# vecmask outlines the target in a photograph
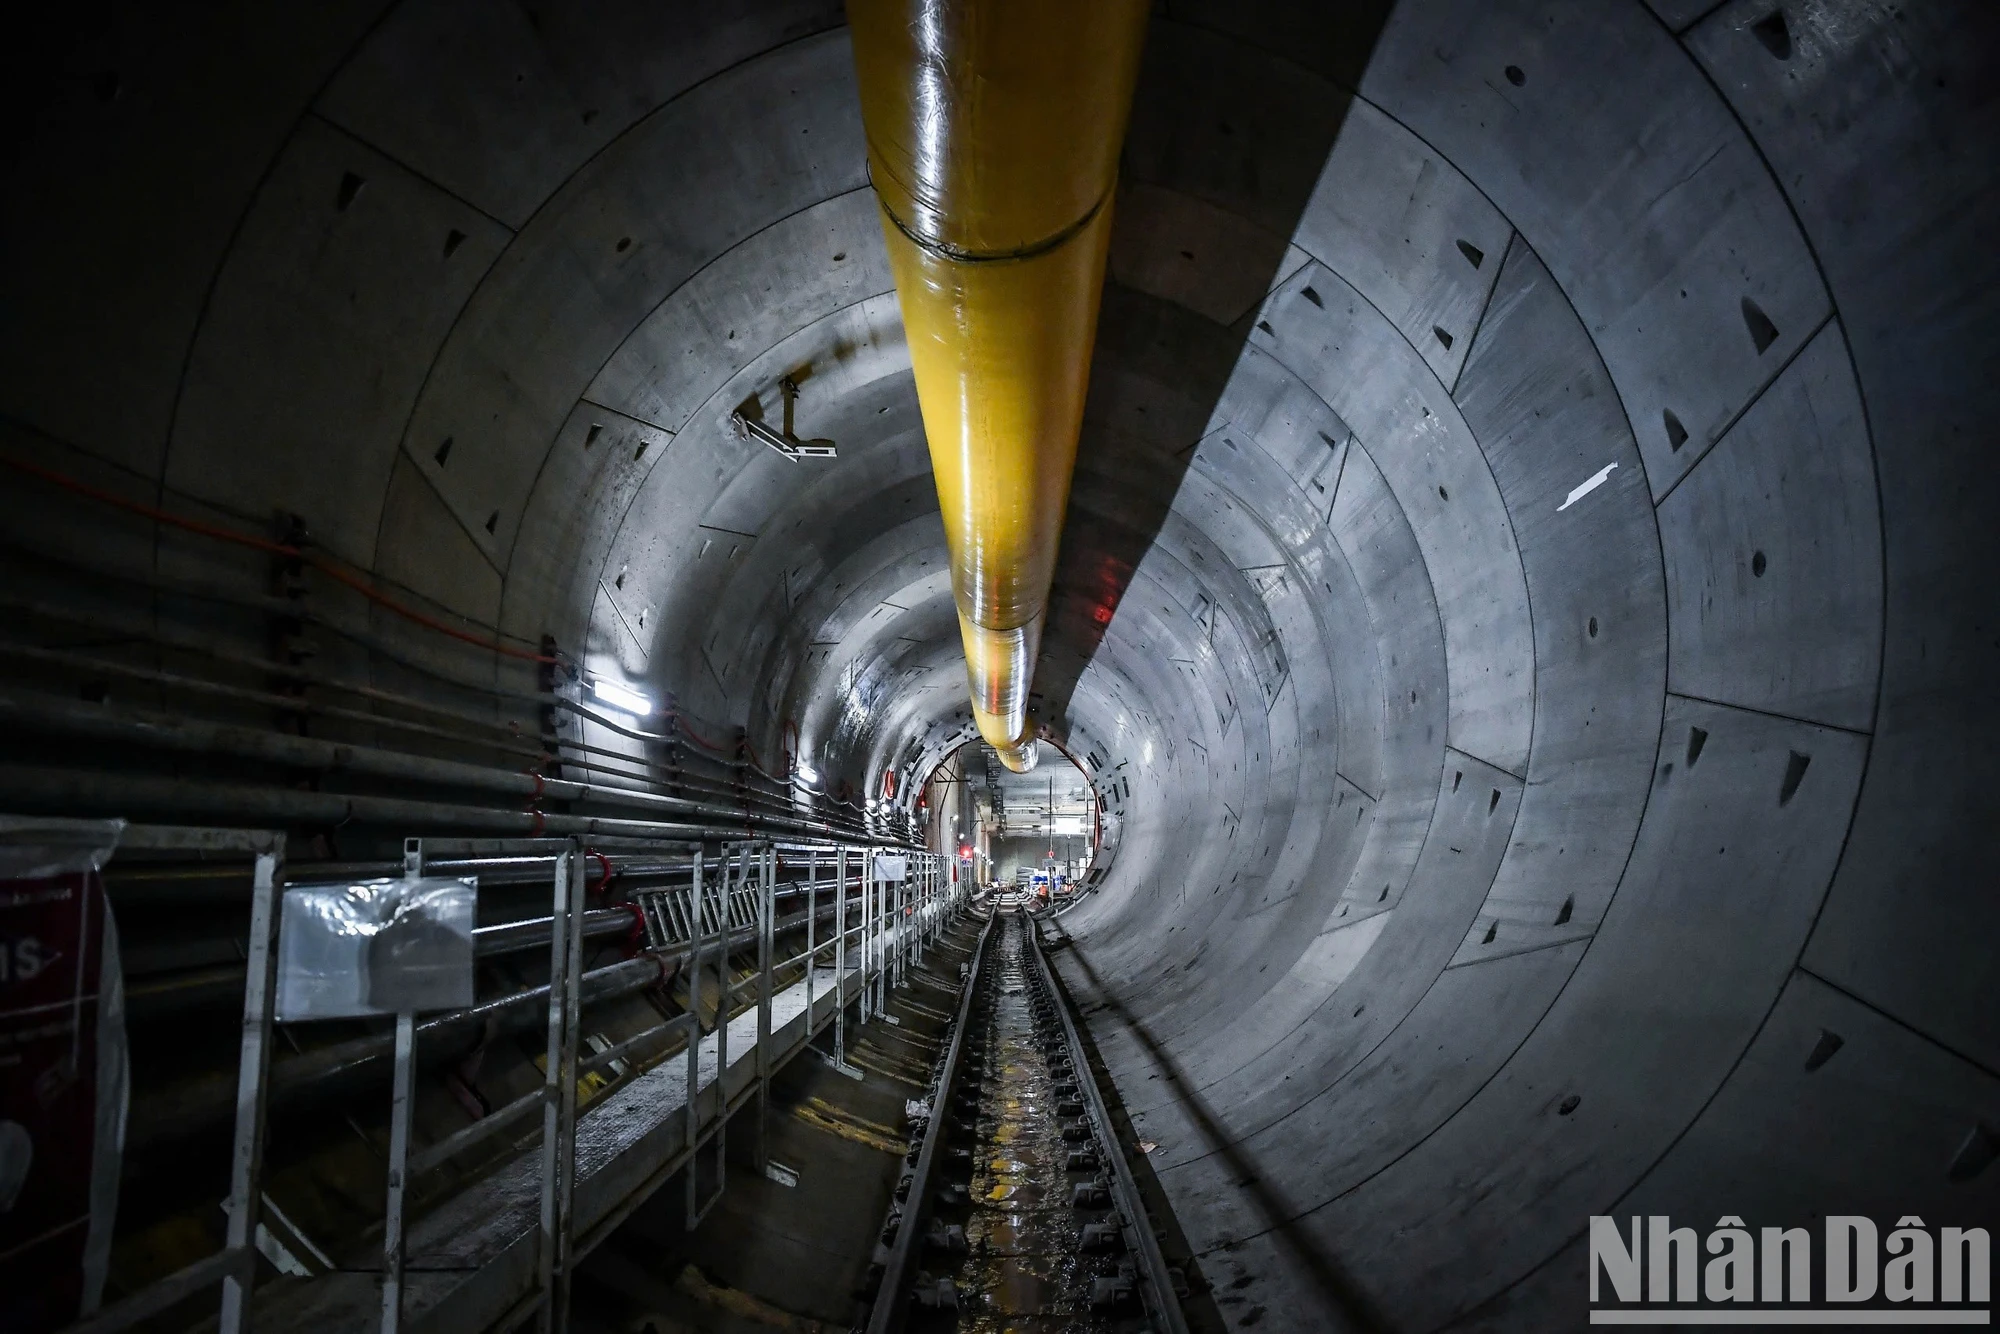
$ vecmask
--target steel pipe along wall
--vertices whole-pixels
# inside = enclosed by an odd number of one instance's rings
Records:
[[[1552,1329],[1582,1319],[1589,1215],[1804,1225],[1829,1212],[1973,1225],[2000,1217],[1994,681],[2000,259],[1994,10],[1976,3],[1413,0],[1381,9],[1235,1],[1162,5],[1152,17],[1127,141],[1079,456],[1030,710],[1097,785],[1112,859],[1053,955],[1228,1317],[1267,1328]],[[320,546],[471,624],[572,650],[588,668],[741,725],[765,756],[796,751],[825,786],[910,803],[932,765],[973,735],[943,527],[874,197],[841,8],[816,0],[672,9],[617,1],[527,10],[408,0],[63,33],[12,168],[0,448],[96,485],[197,517],[302,516]],[[10,476],[2,496],[10,544],[185,575],[213,559],[199,542]],[[838,460],[790,459],[730,428],[739,409],[775,420],[790,376],[800,436],[835,440]]]

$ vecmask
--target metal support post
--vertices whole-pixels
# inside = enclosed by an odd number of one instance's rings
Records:
[[[415,1054],[415,1015],[406,1011],[396,1014],[393,1080],[387,1177],[387,1200],[384,1228],[380,1327],[383,1334],[399,1334],[402,1315],[406,1242],[404,1223],[412,1113]]]
[[[712,1137],[716,1176],[716,1189],[704,1202],[699,1191],[700,1140],[693,1110],[698,1097],[698,1057],[691,1057],[688,1087],[690,1137],[688,1143],[686,1229],[692,1232],[721,1197],[726,1187],[728,1028],[734,990],[729,975],[730,904],[733,892],[748,874],[748,845],[723,846],[720,883],[714,896],[715,949],[718,987],[714,1031],[716,1039],[716,1074],[711,1083],[716,1103]],[[697,923],[705,922],[703,902],[710,898],[697,875],[695,916]],[[691,959],[691,1010],[697,1002],[700,950]],[[690,1050],[699,1049],[699,1020],[696,1008],[696,1023]]]
[[[396,1015],[395,1041],[384,1222],[380,1328],[383,1334],[397,1334],[401,1326],[406,1253],[405,1209],[412,1112],[415,1057],[415,1015],[410,1011]],[[422,839],[405,839],[404,876],[416,880],[423,872]]]
[[[884,883],[878,875],[880,848],[871,848],[868,857],[867,879],[871,888],[870,921],[870,961],[872,968],[869,992],[871,999],[870,1018],[883,1012],[885,998],[881,984],[884,970],[884,919],[886,915],[884,907]]]
[[[774,935],[775,849],[767,842],[759,855],[761,881],[757,895],[759,947],[757,1075],[759,1082],[755,1153],[755,1161],[760,1171],[767,1167],[766,1127],[771,1073],[771,1040],[773,997],[773,953]]]
[[[894,932],[894,964],[889,983],[892,990],[903,986],[910,942],[910,928],[907,906],[910,884],[907,872],[908,862],[906,858],[904,878],[894,882],[892,905],[892,924]]]
[[[870,879],[873,887],[873,898],[871,919],[873,979],[872,992],[873,1001],[872,1016],[879,1016],[885,1012],[887,995],[884,983],[888,966],[887,909],[887,884],[881,877],[879,860],[882,850],[878,847],[871,850],[869,860]]]
[[[687,1213],[692,1218],[696,1205],[695,1156],[698,1145],[699,1121],[697,1107],[701,1037],[700,1006],[700,965],[704,945],[703,916],[704,850],[697,849],[694,857],[689,902],[690,947],[688,973],[688,1012],[691,1020],[686,1051],[687,1063],[683,1120],[684,1142],[689,1154],[687,1173]]]
[[[568,1318],[573,1222],[578,1031],[585,883],[585,868],[579,843],[573,836],[557,861],[552,915],[548,1042],[544,1087],[540,1272],[543,1296],[539,1325],[542,1334],[565,1334]]]
[[[845,1065],[844,1036],[847,995],[846,979],[847,913],[847,897],[848,849],[842,845],[835,853],[835,982],[836,998],[834,1063],[837,1068]]]
[[[805,993],[806,1035],[809,1043],[812,1035],[818,945],[816,929],[817,911],[817,881],[819,866],[819,851],[815,848],[809,854],[808,878],[807,882],[808,900],[806,915],[806,952]]]
[[[725,855],[715,906],[717,991],[718,999],[714,1030],[716,1039],[716,1132],[719,1159],[721,1141],[726,1129],[727,1095],[725,1078],[729,1063],[728,1049],[729,1023],[736,992],[731,968],[729,944],[732,929],[729,914],[732,894],[741,887],[748,875],[748,850],[739,844],[732,856]]]
[[[834,977],[835,1011],[833,1020],[834,1034],[834,1051],[829,1063],[835,1071],[859,1081],[865,1077],[864,1072],[845,1061],[845,1019],[849,996],[847,981],[847,899],[846,890],[850,850],[842,845],[834,851],[835,908],[834,919]]]
[[[860,849],[861,859],[858,878],[860,906],[860,920],[858,925],[859,969],[861,989],[860,1020],[865,1025],[873,1015],[873,979],[872,966],[874,857],[872,848],[864,847]]]
[[[280,835],[269,850],[256,854],[241,1036],[230,1198],[225,1247],[231,1266],[223,1279],[219,1327],[221,1334],[245,1334],[251,1328],[250,1301],[255,1281],[258,1253],[254,1246],[260,1202],[275,994],[276,933],[285,841]]]

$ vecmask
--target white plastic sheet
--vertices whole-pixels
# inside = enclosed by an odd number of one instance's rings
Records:
[[[464,1008],[473,1004],[473,930],[476,918],[477,878],[418,877],[290,887],[284,893],[279,936],[278,1019],[289,1021]]]

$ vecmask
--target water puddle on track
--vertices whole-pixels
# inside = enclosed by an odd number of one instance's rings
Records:
[[[1083,1224],[1105,1216],[1103,1210],[1081,1211],[1072,1206],[1072,1188],[1092,1175],[1066,1170],[1072,1145],[1062,1139],[1055,1074],[1036,1034],[1025,922],[1012,913],[1002,919],[993,962],[994,995],[986,1030],[988,1054],[980,1094],[966,1236],[969,1250],[955,1276],[960,1296],[956,1329],[973,1334],[1026,1334],[1057,1330],[1088,1334],[1120,1328],[1120,1322],[1095,1315],[1090,1306],[1091,1281],[1108,1268],[1103,1258],[1080,1253]]]

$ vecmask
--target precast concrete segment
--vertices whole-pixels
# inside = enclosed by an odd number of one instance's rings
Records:
[[[502,565],[513,544],[523,506],[559,422],[640,320],[710,261],[781,219],[861,186],[858,120],[844,76],[845,42],[832,37],[808,39],[771,54],[755,69],[739,65],[668,103],[588,163],[543,205],[469,303],[439,354],[405,432],[405,448],[482,550]],[[718,122],[769,148],[748,161],[704,128]],[[803,99],[772,100],[765,89],[773,79],[800,87]],[[436,463],[438,441],[459,440],[445,465]],[[492,403],[510,408],[494,422]]]
[[[1901,1217],[1991,1219],[2000,1216],[2000,1178],[1953,1173],[1972,1132],[1963,1110],[2000,1101],[2000,1079],[1808,972],[1796,971],[1787,982],[1769,1018],[1723,1088],[1660,1161],[1605,1213],[1622,1218],[1659,1215],[1703,1222],[1745,1209],[1741,1217],[1808,1218],[1831,1197],[1859,1214],[1885,1220]],[[1501,1298],[1488,1321],[1468,1320],[1452,1328],[1529,1328],[1566,1319],[1588,1284],[1586,1248],[1579,1240],[1566,1248]],[[1858,1152],[1834,1152],[1802,1127],[1839,1125]]]
[[[1686,33],[1686,47],[1743,122],[1786,190],[1830,285],[1874,442],[1883,541],[1884,638],[1868,771],[1851,836],[1805,961],[1822,975],[1991,1071],[2000,1068],[2000,1014],[1990,1003],[1994,962],[1985,946],[2000,930],[2000,902],[1966,888],[1994,882],[1993,803],[2000,781],[1993,736],[1991,583],[1984,575],[2000,558],[1998,479],[1979,443],[2000,406],[1990,300],[2000,276],[1990,236],[1996,211],[1996,106],[1980,92],[2000,35],[1994,11],[1978,4],[1942,4],[1898,22],[1855,2],[1789,13],[1792,59],[1776,61],[1751,28],[1763,15],[1731,2]],[[1852,210],[1858,191],[1896,206]],[[1838,106],[1869,106],[1866,117],[1838,117]]]
[[[1398,903],[1411,877],[1431,819],[1444,731],[1442,688],[1424,689],[1421,683],[1444,679],[1443,648],[1435,613],[1425,614],[1430,589],[1409,524],[1370,456],[1357,446],[1351,450],[1333,503],[1335,537],[1345,550],[1373,616],[1371,627],[1387,696],[1379,706],[1390,741],[1386,753],[1389,778],[1366,823],[1365,842],[1346,880],[1321,883],[1328,930],[1340,926],[1342,905],[1354,916]],[[1121,951],[1134,971],[1146,970],[1147,951],[1134,923],[1118,933],[1104,932],[1113,954],[1098,964],[1107,980],[1118,978]],[[1256,1047],[1223,1054],[1216,1068],[1191,1076],[1200,1089],[1256,1061],[1267,1049]],[[1156,1086],[1127,1095],[1134,1110],[1171,1106],[1182,1094]],[[1108,1058],[1137,1039],[1114,1029],[1099,1039]],[[1090,949],[1094,932],[1092,915],[1081,915],[1074,929]],[[1297,1046],[1315,1043],[1315,1032],[1295,1029],[1278,1036]],[[1169,1155],[1189,1150],[1185,1137],[1158,1137]],[[1271,1058],[1278,1074],[1288,1070],[1287,1057]],[[1133,1009],[1141,1020],[1150,1020],[1142,1008]]]
[[[1588,936],[1598,923],[1630,853],[1651,779],[1663,699],[1669,609],[1664,602],[1660,541],[1651,528],[1647,491],[1630,431],[1583,326],[1536,256],[1518,239],[1505,257],[1492,302],[1454,394],[1493,469],[1521,556],[1535,634],[1534,732],[1519,828],[1479,915],[1454,958],[1455,965]],[[1619,465],[1584,501],[1563,509],[1560,503],[1583,477]]]

